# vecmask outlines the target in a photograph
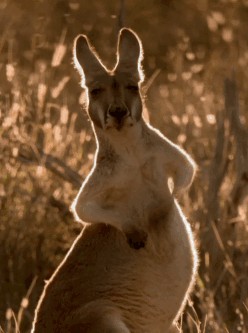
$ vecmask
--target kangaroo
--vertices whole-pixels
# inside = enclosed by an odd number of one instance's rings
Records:
[[[123,28],[119,34],[116,66],[110,71],[103,65],[90,44],[86,36],[80,35],[76,38],[74,46],[74,62],[82,78],[82,85],[87,91],[88,100],[87,109],[96,138],[97,146],[93,168],[84,182],[72,206],[72,210],[78,220],[84,223],[84,227],[65,258],[46,285],[36,309],[32,333],[46,332],[123,333],[170,333],[179,332],[176,322],[184,307],[185,302],[194,282],[197,269],[197,255],[191,229],[179,206],[175,197],[187,189],[192,182],[195,172],[195,164],[188,154],[171,142],[142,118],[143,103],[140,91],[140,85],[144,77],[141,67],[143,53],[140,39],[131,29]],[[170,186],[170,178],[174,183]]]

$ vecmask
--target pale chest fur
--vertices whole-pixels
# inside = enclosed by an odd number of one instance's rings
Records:
[[[116,205],[120,201],[126,214],[129,210],[128,207],[134,205],[138,215],[141,214],[141,218],[147,217],[147,208],[151,206],[156,206],[156,200],[159,206],[162,199],[164,202],[172,200],[168,186],[168,175],[164,165],[160,162],[161,154],[159,149],[146,142],[146,138],[142,137],[141,128],[137,129],[133,132],[129,132],[125,135],[121,136],[111,134],[111,146],[104,145],[100,147],[96,165],[91,177],[96,177],[98,174],[102,184],[104,179],[105,194],[102,198],[106,206],[111,206],[111,203]],[[144,214],[140,213],[144,210]]]

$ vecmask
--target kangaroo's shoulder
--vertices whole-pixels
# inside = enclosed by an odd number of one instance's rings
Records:
[[[184,151],[176,144],[171,141],[158,129],[147,123],[146,123],[144,128],[143,131],[143,137],[144,151],[146,151],[147,155],[152,156],[150,157],[158,155],[161,157],[165,155],[166,153],[167,157],[171,152],[171,151],[175,151],[179,153],[184,154]]]

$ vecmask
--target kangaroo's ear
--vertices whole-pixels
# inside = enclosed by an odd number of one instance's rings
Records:
[[[82,86],[87,86],[90,82],[94,81],[96,77],[102,75],[106,74],[106,70],[100,61],[94,50],[90,44],[87,37],[84,35],[80,35],[76,37],[74,42],[73,55],[74,63],[82,78],[82,83],[81,81]]]
[[[141,66],[141,62],[143,58],[143,50],[141,42],[139,38],[131,29],[123,28],[119,34],[118,43],[117,60],[117,64],[115,68],[115,72],[128,72],[133,74],[137,79],[137,81],[141,81],[144,79],[142,70]]]

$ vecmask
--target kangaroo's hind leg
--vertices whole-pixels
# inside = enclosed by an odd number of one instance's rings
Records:
[[[69,323],[67,321],[67,332],[74,333],[76,332],[81,333],[131,333],[122,319],[121,314],[118,308],[108,302],[104,301],[93,301],[86,305],[75,314],[74,314]]]

